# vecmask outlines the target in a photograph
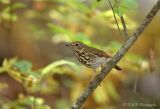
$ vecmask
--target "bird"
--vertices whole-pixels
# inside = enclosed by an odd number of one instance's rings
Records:
[[[74,51],[74,55],[76,56],[80,63],[81,63],[85,66],[94,70],[95,73],[94,74],[92,77],[93,80],[94,75],[95,77],[96,69],[100,67],[101,67],[102,70],[109,58],[110,59],[111,57],[113,56],[111,56],[105,52],[99,49],[91,47],[79,41],[74,41],[76,42],[67,43],[66,46],[67,46],[73,50]],[[119,71],[120,70],[122,70],[121,67],[120,68],[117,64],[114,68]]]

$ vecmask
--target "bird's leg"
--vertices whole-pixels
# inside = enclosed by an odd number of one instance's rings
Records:
[[[101,70],[105,67],[107,62],[110,61],[111,58],[107,58],[106,62],[102,63],[101,66]]]
[[[104,63],[102,64],[101,65],[101,70],[107,65]]]
[[[93,73],[90,81],[94,80],[93,79],[96,75],[96,69],[93,69]]]
[[[93,80],[96,75],[97,72],[96,69],[93,69],[93,74],[91,79],[90,82]],[[100,87],[100,84],[99,85]]]

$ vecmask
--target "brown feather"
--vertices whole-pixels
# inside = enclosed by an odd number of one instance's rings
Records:
[[[104,57],[109,58],[112,56],[103,51],[92,47],[89,47],[86,45],[88,49],[86,50],[89,51],[100,57]],[[114,68],[117,70],[122,70],[117,64]]]
[[[86,45],[88,47],[84,48],[87,49],[84,51],[87,51],[88,53],[88,51],[95,54],[96,55],[100,57],[104,57],[108,58],[112,57],[105,52],[101,50],[91,47],[90,47]]]
[[[69,45],[72,46],[72,47],[75,52],[80,52],[77,54],[82,53],[79,51],[85,52],[83,53],[88,53],[89,57],[90,57],[94,58],[95,56],[102,57],[110,58],[112,56],[103,51],[96,48],[94,48],[82,43],[83,42],[76,41],[78,42],[74,42]],[[117,64],[114,68],[117,70],[122,70]],[[76,54],[77,57],[80,62],[83,63],[79,56]],[[80,45],[78,49],[74,49],[76,48],[73,48],[78,46],[75,44],[79,44]],[[69,46],[68,44],[67,46]]]

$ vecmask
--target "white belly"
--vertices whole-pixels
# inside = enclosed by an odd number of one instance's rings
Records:
[[[93,68],[96,69],[94,68],[98,68],[103,65],[107,62],[108,58],[104,57],[98,57],[92,62],[94,63],[91,63]]]

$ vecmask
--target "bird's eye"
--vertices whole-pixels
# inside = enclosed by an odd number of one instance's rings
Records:
[[[80,44],[77,43],[74,45],[78,46]]]

